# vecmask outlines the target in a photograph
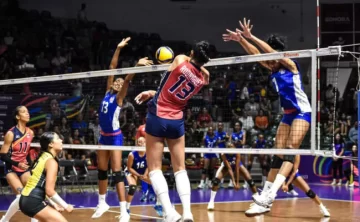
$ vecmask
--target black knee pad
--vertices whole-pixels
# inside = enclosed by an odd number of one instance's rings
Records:
[[[114,174],[113,174],[115,177],[115,184],[117,184],[123,182],[124,182],[125,177],[125,173],[122,171],[117,171],[119,172],[114,172]]]
[[[107,180],[108,178],[108,172],[103,170],[98,169],[98,180]]]
[[[282,165],[283,161],[283,160],[276,155],[275,154],[272,158],[271,163],[271,168],[274,169],[280,169]]]
[[[306,191],[306,195],[310,198],[312,199],[316,197],[316,194],[310,189],[307,193]]]
[[[290,191],[294,190],[294,188],[292,184],[291,183],[288,187],[288,192],[292,192]]]
[[[128,195],[134,196],[133,195],[135,194],[137,187],[136,185],[130,185],[129,188]]]
[[[255,186],[255,182],[251,179],[246,181],[250,187],[251,187]]]
[[[295,155],[284,155],[283,158],[284,163],[285,162],[289,162],[293,164],[295,160]],[[291,148],[287,148],[285,149],[289,149]]]
[[[202,169],[202,174],[204,175],[208,175],[208,169]]]
[[[210,169],[208,171],[208,175],[210,181],[213,177],[214,175],[214,169]]]
[[[212,185],[214,186],[218,186],[220,183],[221,182],[220,179],[216,178],[215,177],[212,181]]]

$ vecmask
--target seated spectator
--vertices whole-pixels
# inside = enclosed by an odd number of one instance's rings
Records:
[[[79,130],[80,135],[81,137],[85,136],[86,133],[88,128],[88,124],[87,122],[83,120],[83,116],[81,112],[77,115],[77,117],[75,121],[73,121],[72,126],[72,130],[77,130],[75,129]]]
[[[44,132],[43,127],[42,129],[41,127],[37,129],[33,139],[32,142],[36,143],[40,142],[40,138],[41,136]]]
[[[60,127],[57,125],[55,125],[53,129],[54,132],[58,135],[60,139],[64,141],[64,137],[61,133],[60,131]]]
[[[248,115],[247,111],[243,111],[243,116],[239,118],[239,121],[241,121],[244,131],[245,130],[250,133],[253,131],[254,126],[254,122],[252,117]]]
[[[204,133],[199,130],[198,128],[198,124],[194,121],[192,124],[191,128],[186,129],[185,136],[186,137],[185,142],[187,147],[200,147],[201,145],[202,140]]]
[[[50,100],[50,105],[49,103],[50,109],[50,114],[49,112],[46,116],[46,119],[45,130],[48,131],[54,127],[56,125],[61,125],[61,121],[64,116],[66,119],[66,115],[64,111],[59,106],[57,99],[53,98],[55,99]]]
[[[66,64],[67,62],[66,58],[62,56],[60,50],[57,50],[56,56],[52,59],[51,64],[53,65],[55,73],[58,74],[64,73],[65,71]]]
[[[63,118],[62,116],[60,128],[60,133],[63,135],[64,139],[64,143],[69,143],[69,139],[71,135],[71,129],[68,124],[67,119],[65,116]]]
[[[254,95],[250,95],[250,100],[245,105],[245,110],[247,111],[248,115],[253,117],[254,118],[256,117],[260,108],[259,103],[255,102],[255,98]]]
[[[203,108],[201,113],[199,113],[197,120],[199,128],[204,129],[210,126],[210,125],[212,121],[212,119],[209,113],[208,112],[207,108],[203,107],[205,108]]]
[[[97,115],[94,122],[91,122],[89,125],[89,129],[93,131],[94,140],[94,144],[97,145],[100,137],[100,130],[99,119],[98,115]]]
[[[348,133],[347,118],[345,113],[342,113],[338,121],[340,125],[340,134],[342,137],[346,137],[346,136]]]
[[[353,127],[349,130],[349,134],[348,137],[352,144],[356,144],[356,142],[358,138],[358,123],[359,122],[355,121]]]
[[[269,123],[268,117],[264,115],[264,111],[260,109],[259,114],[255,119],[255,123],[256,129],[264,133],[265,133],[266,129],[267,130]]]
[[[260,110],[261,108],[264,112],[264,115],[268,116],[270,118],[272,110],[271,101],[266,97],[262,97],[261,99],[260,106]]]
[[[185,116],[185,129],[187,129],[191,127],[194,121],[196,121],[196,120],[190,108],[189,107],[186,111]]]

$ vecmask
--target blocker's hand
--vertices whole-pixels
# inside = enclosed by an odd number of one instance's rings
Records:
[[[151,98],[150,92],[149,91],[146,91],[142,92],[138,95],[135,98],[135,102],[140,105],[141,104]]]

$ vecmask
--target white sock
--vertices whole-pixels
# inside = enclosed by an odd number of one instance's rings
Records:
[[[210,202],[213,203],[214,203],[214,202],[216,195],[217,191],[212,191],[211,189],[211,193]]]
[[[265,192],[269,190],[270,190],[271,186],[272,188],[273,183],[268,181],[266,181],[263,188],[263,192]]]
[[[127,214],[127,202],[125,201],[121,202],[120,203],[120,210],[121,214]]]
[[[176,183],[177,191],[181,200],[183,208],[183,214],[186,215],[191,214],[191,188],[189,178],[186,170],[182,170],[175,173],[175,179]]]
[[[22,195],[18,194],[20,195],[16,195],[16,197],[12,203],[10,205],[6,213],[3,217],[3,221],[9,221],[12,217],[19,209],[19,204],[20,196]]]
[[[156,198],[156,206],[162,205],[161,204],[161,203],[159,199],[160,198]]]
[[[265,183],[267,178],[266,176],[262,176],[262,182]]]
[[[149,173],[149,178],[150,176],[151,183],[156,194],[162,205],[163,209],[165,215],[169,215],[174,210],[171,203],[168,192],[168,185],[163,174],[161,170],[154,170]]]
[[[101,204],[106,203],[106,194],[100,195],[102,194],[98,194],[98,203]]]
[[[130,208],[131,203],[129,202],[127,202],[126,205],[126,209],[129,210]]]
[[[31,218],[31,222],[38,222],[38,220],[34,218]]]
[[[224,179],[225,178],[221,179],[221,183],[223,184],[224,183]]]
[[[320,207],[324,207],[324,205],[322,203],[318,206]]]
[[[206,178],[206,184],[208,184],[209,180],[209,178]]]
[[[272,194],[276,194],[277,192],[280,188],[286,179],[286,177],[280,174],[277,174],[277,175],[274,182],[273,183],[272,188],[271,186],[270,191]]]
[[[203,185],[204,184],[204,180],[203,179],[200,181],[200,185]]]

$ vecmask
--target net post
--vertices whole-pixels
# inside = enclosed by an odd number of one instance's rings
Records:
[[[314,156],[315,155],[316,143],[316,121],[317,93],[314,93],[318,90],[316,90],[317,82],[317,74],[316,76],[317,68],[317,50],[311,50],[311,99],[311,104],[312,108],[311,117],[310,131],[311,137],[310,146],[311,152]],[[319,141],[317,141],[318,143],[319,145]]]
[[[357,122],[358,126],[358,140],[356,146],[357,144],[358,152],[358,158],[360,155],[360,151],[359,147],[360,143],[360,130],[359,123],[360,111],[359,107],[360,103],[360,91],[357,91],[357,95],[358,109],[358,124]],[[358,161],[358,169],[360,169],[360,161]],[[360,176],[358,176],[358,181],[360,185]]]

